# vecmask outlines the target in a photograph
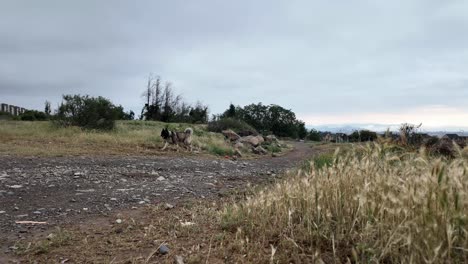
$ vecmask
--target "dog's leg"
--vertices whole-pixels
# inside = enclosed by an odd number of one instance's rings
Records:
[[[163,151],[167,148],[168,144],[168,143],[169,142],[165,141],[165,145],[164,146],[161,150]]]

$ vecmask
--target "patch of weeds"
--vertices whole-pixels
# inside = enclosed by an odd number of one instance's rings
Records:
[[[313,159],[315,166],[318,169],[332,165],[333,161],[333,154],[321,154]]]
[[[266,150],[268,150],[270,152],[274,153],[278,153],[282,151],[281,147],[277,145],[273,144],[269,144],[271,145],[266,145],[264,146]]]
[[[229,148],[222,147],[220,146],[212,145],[211,147],[210,145],[208,149],[209,153],[220,156],[227,156],[225,155],[232,156],[233,154],[233,150]]]
[[[57,227],[56,231],[48,235],[47,238],[35,242],[31,242],[27,244],[21,243],[17,243],[15,246],[18,248],[15,250],[15,254],[22,255],[30,253],[36,255],[45,254],[51,251],[52,249],[67,245],[69,244],[72,238],[71,233],[67,231]]]

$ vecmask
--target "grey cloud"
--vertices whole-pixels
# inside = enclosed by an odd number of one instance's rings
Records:
[[[188,101],[200,100],[208,104],[214,113],[223,111],[230,102],[242,105],[254,102],[277,103],[300,113],[390,112],[403,109],[428,105],[447,105],[467,110],[468,101],[468,85],[466,77],[468,56],[468,4],[463,1],[352,1],[346,2],[318,1],[135,1],[6,1],[0,11],[0,97],[4,100],[21,100],[33,107],[42,107],[44,97],[59,101],[62,93],[84,93],[107,96],[117,103],[139,112],[142,102],[140,97],[148,72],[153,72],[172,82]]]

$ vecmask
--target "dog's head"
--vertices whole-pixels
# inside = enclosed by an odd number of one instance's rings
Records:
[[[163,128],[163,130],[161,132],[161,137],[164,139],[168,139],[170,137],[170,133],[168,129],[167,128]]]

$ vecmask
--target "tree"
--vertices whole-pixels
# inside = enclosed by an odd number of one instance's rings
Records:
[[[252,104],[242,107],[236,107],[232,104],[230,104],[229,108],[222,114],[220,118],[227,118],[230,116],[234,115],[236,119],[242,120],[253,127],[258,131],[266,134],[271,133],[281,137],[304,138],[306,137],[307,133],[304,122],[298,120],[293,112],[278,105],[264,105],[261,103],[256,104]]]
[[[227,110],[223,113],[223,117],[228,118],[235,118],[236,116],[236,107],[231,103],[228,109],[229,110]]]
[[[307,138],[312,141],[320,141],[320,132],[315,129],[312,128],[309,133]]]
[[[45,108],[44,113],[48,116],[52,115],[51,114],[51,104],[50,102],[46,100],[45,103]]]
[[[143,94],[145,101],[145,105],[142,110],[140,118],[148,120],[154,120],[166,122],[173,122],[208,123],[208,107],[199,102],[193,107],[189,104],[183,101],[182,95],[175,95],[172,84],[170,82],[166,82],[163,89],[160,76],[154,77],[150,74],[145,92]]]
[[[57,123],[64,126],[78,126],[86,129],[109,130],[113,129],[115,125],[115,120],[117,120],[119,116],[119,108],[115,106],[107,99],[103,97],[95,97],[76,95],[64,95],[63,100],[57,112]]]

